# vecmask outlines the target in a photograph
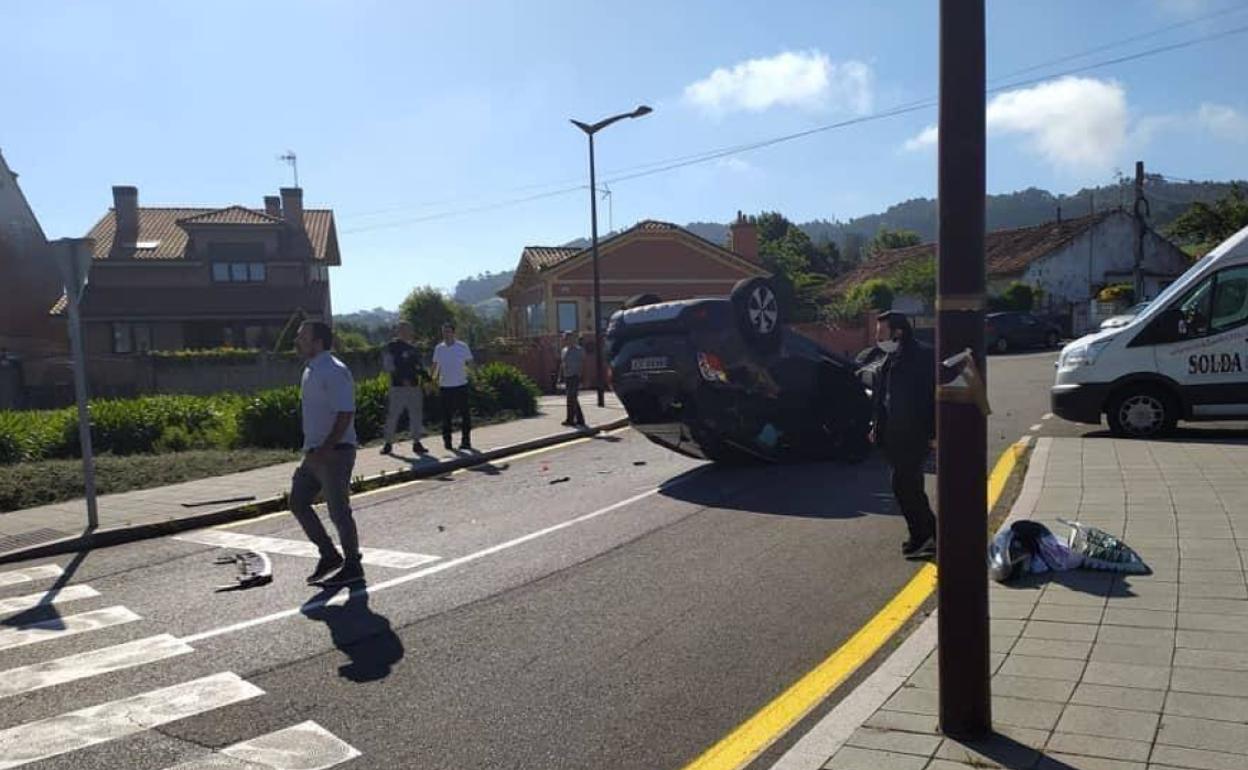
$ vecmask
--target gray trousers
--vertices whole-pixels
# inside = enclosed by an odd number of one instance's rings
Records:
[[[424,434],[423,427],[423,390],[418,386],[391,386],[388,393],[387,411],[384,428],[384,440],[386,444],[392,444],[400,416],[405,411],[407,411],[410,431],[413,441],[420,441]]]
[[[349,562],[358,563],[360,558],[358,533],[350,505],[350,483],[356,455],[355,447],[332,449],[326,462],[317,462],[308,454],[293,475],[290,496],[291,510],[307,537],[319,550],[322,556],[331,556],[336,553],[334,544],[312,506],[318,492],[323,493],[330,518],[336,529],[343,556]]]

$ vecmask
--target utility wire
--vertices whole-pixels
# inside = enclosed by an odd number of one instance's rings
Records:
[[[901,105],[884,111],[873,113],[755,142],[707,151],[683,158],[671,159],[667,162],[657,161],[661,165],[643,164],[643,169],[632,173],[624,173],[603,181],[607,185],[653,175],[779,144],[834,130],[928,109],[938,104],[934,97]],[[1041,76],[1015,81],[985,89],[988,95],[1033,85],[1056,78],[1069,76],[1146,58],[1183,49],[1248,32],[1248,24],[1233,28],[1088,64]],[[344,234],[390,228],[512,206],[536,200],[565,195],[583,190],[588,186],[581,184],[541,193],[458,210],[438,212],[418,217],[345,229]]]

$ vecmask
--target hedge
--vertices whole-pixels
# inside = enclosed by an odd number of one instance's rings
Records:
[[[213,396],[148,396],[132,399],[91,401],[92,441],[95,452],[121,455],[206,449],[261,448],[298,448],[302,442],[299,387],[289,385],[248,396],[225,394]],[[76,408],[55,410],[0,413],[0,464],[80,456]],[[485,418],[508,412],[527,417],[536,414],[538,387],[516,367],[492,362],[472,373],[470,405],[474,413]],[[384,375],[356,383],[356,429],[360,441],[369,441],[382,435],[388,388]],[[425,385],[425,416],[431,420],[441,417],[438,389]]]

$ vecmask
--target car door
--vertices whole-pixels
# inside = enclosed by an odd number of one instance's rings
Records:
[[[1195,418],[1230,417],[1248,415],[1248,313],[1248,264],[1226,268],[1208,277],[1172,305],[1155,323],[1162,325],[1155,349],[1157,370],[1179,383]],[[1164,328],[1173,323],[1174,329]]]
[[[1044,327],[1036,317],[1027,313],[1023,313],[1018,316],[1021,342],[1024,345],[1028,347],[1035,347],[1044,343]]]

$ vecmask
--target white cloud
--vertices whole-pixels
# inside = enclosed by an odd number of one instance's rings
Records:
[[[1197,120],[1200,126],[1216,136],[1223,139],[1239,142],[1248,142],[1248,117],[1229,106],[1210,103],[1202,103],[1197,112]]]
[[[1070,171],[1104,170],[1111,166],[1126,144],[1128,115],[1125,91],[1117,82],[1087,78],[1068,77],[1027,88],[999,94],[988,103],[986,110],[986,127],[990,135],[1018,135],[1023,137],[1029,149],[1054,166]],[[936,145],[937,127],[928,125],[921,133],[905,142],[905,150],[917,150]]]
[[[732,172],[741,173],[752,171],[755,167],[747,161],[741,158],[729,156],[716,160],[716,166]]]
[[[832,109],[859,114],[869,113],[873,102],[873,73],[867,64],[854,60],[836,64],[824,53],[812,50],[803,52],[786,51],[772,57],[747,60],[726,68],[718,68],[707,77],[687,86],[684,91],[685,101],[716,115],[734,111],[760,112],[776,107],[794,107],[806,109]]]

